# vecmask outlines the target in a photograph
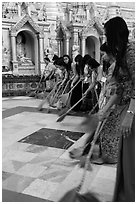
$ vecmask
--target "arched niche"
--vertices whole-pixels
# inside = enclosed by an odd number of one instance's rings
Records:
[[[19,60],[19,56],[18,56],[22,51],[22,53],[24,56],[24,60],[26,64],[34,65],[36,64],[36,60],[35,43],[35,35],[31,32],[28,30],[24,30],[20,31],[17,35],[16,39],[17,53],[17,60]],[[21,42],[18,42],[21,37]]]
[[[44,60],[44,36],[43,32],[39,26],[32,19],[27,13],[23,18],[18,21],[11,29],[10,34],[11,38],[12,58],[13,70],[13,74],[24,74],[28,75],[33,74],[40,74],[40,72],[44,70],[45,65]],[[18,38],[22,38],[23,42],[21,42],[23,46],[19,45],[19,46],[22,51],[21,56],[22,54],[22,60],[19,60],[18,45],[18,41],[17,43]]]
[[[71,35],[67,28],[63,23],[64,22],[60,22],[57,24],[56,33],[56,38],[58,46],[58,56],[63,56],[61,55],[68,54],[69,56],[70,52],[70,39]]]
[[[86,39],[86,44],[85,53],[88,54],[94,58],[98,61],[100,61],[100,54],[99,56],[100,48],[100,43],[99,39],[95,36],[91,35],[92,36],[88,36]]]

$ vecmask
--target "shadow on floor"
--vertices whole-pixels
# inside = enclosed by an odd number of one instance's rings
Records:
[[[39,198],[24,194],[11,191],[7,190],[4,190],[3,188],[2,193],[2,202],[53,202],[48,200],[47,200]]]

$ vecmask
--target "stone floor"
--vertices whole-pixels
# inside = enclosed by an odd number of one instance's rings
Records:
[[[28,97],[21,96],[19,97],[8,97],[2,99],[2,190],[3,188],[2,197],[2,202],[56,202],[68,191],[79,185],[83,172],[83,168],[80,168],[78,160],[74,160],[70,158],[68,153],[73,147],[77,147],[83,140],[86,135],[83,131],[80,124],[83,120],[83,116],[71,115],[66,116],[62,122],[56,122],[58,116],[56,111],[47,112],[48,104],[44,104],[44,110],[40,112],[36,108],[42,100]],[[112,202],[116,171],[116,165],[96,165],[92,164],[92,169],[87,170],[85,181],[81,193],[88,192],[94,192],[99,200],[102,202]]]

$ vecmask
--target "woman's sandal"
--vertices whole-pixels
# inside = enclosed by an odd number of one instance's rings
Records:
[[[95,159],[91,159],[91,163],[95,164],[100,165],[104,164],[104,160],[102,158],[99,158]]]
[[[117,163],[117,161],[115,160],[103,158],[100,157],[96,159],[91,159],[91,163],[99,165],[105,164],[109,164],[112,165]]]

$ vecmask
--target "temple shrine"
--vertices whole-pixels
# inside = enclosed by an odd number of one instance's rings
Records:
[[[100,46],[104,40],[103,25],[105,21],[115,16],[120,16],[125,19],[129,28],[131,39],[135,39],[135,2],[105,2],[107,3],[99,2],[28,2],[3,2],[2,5],[2,74],[11,74],[14,76],[39,76],[44,69],[45,65],[44,60],[44,56],[47,55],[51,60],[54,54],[61,56],[64,54],[68,54],[73,59],[78,54],[84,55],[88,54],[95,58],[99,63],[101,58],[100,53]],[[3,80],[3,90],[7,89],[5,84]]]

